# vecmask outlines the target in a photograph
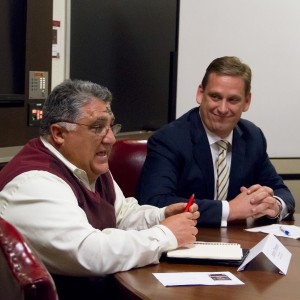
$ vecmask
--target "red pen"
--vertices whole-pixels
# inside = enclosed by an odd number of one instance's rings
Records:
[[[194,200],[194,194],[192,194],[185,208],[185,211],[189,211],[190,206],[193,204]]]

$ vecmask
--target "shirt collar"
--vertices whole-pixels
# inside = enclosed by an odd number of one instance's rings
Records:
[[[210,146],[214,144],[220,140],[224,140],[228,141],[230,145],[232,145],[233,133],[233,131],[231,131],[229,135],[225,138],[222,138],[218,136],[212,132],[206,127],[201,118],[200,119],[202,123],[204,128],[207,135]]]
[[[89,190],[94,191],[95,191],[95,182],[91,184],[89,182],[88,177],[85,171],[77,167],[69,161],[46,140],[45,138],[41,137],[40,138],[44,146],[62,162],[73,174],[73,175],[81,181]]]

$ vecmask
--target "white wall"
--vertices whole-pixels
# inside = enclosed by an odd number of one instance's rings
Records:
[[[206,67],[214,58],[226,55],[234,55],[240,57],[245,63],[249,64],[253,72],[252,91],[252,103],[249,111],[242,116],[254,122],[263,129],[268,141],[268,152],[271,157],[300,157],[299,143],[300,119],[300,82],[299,78],[300,70],[300,0],[180,0],[179,51],[177,97],[177,118],[196,105],[195,97],[197,88],[203,77]]]
[[[69,62],[69,49],[68,36],[69,36],[68,32],[69,26],[68,17],[68,6],[71,0],[53,0],[53,20],[60,21],[60,29],[59,34],[60,34],[58,38],[60,50],[60,58],[52,58],[52,71],[51,86],[52,88],[63,81],[64,79],[68,77],[69,72],[68,68]]]

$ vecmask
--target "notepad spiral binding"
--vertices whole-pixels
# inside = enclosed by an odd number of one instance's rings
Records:
[[[237,243],[233,243],[217,242],[203,242],[197,241],[195,242],[194,243],[194,244],[198,244],[211,245],[215,245],[230,246],[237,246],[238,244],[238,246],[241,244]]]

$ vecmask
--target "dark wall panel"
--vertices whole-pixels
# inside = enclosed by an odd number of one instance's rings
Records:
[[[170,63],[170,54],[177,51],[177,9],[178,1],[172,0],[153,0],[149,1],[133,0],[89,0],[83,1],[73,0],[71,7],[71,42],[70,77],[76,79],[91,80],[107,87],[112,91],[114,98],[112,107],[118,122],[123,124],[123,131],[151,130],[156,129],[169,121],[171,103],[176,100],[170,98],[170,83],[175,81],[170,80],[170,69],[177,71]]]
[[[6,147],[22,145],[32,138],[38,136],[38,127],[32,127],[28,126],[28,103],[34,103],[34,100],[28,101],[29,80],[29,70],[36,71],[40,70],[49,72],[49,78],[51,78],[51,70],[52,60],[51,56],[52,52],[52,24],[53,0],[27,0],[26,50],[25,57],[25,102],[23,106],[19,107],[0,107],[0,147]],[[49,91],[51,89],[49,81]]]

